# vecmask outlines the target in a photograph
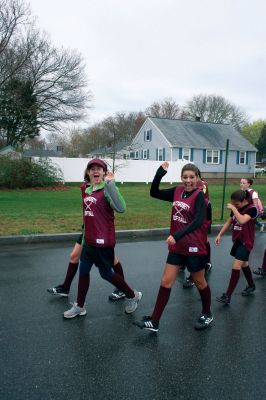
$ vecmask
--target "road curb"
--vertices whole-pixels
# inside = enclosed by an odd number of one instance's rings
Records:
[[[71,242],[75,242],[80,234],[81,233],[64,233],[60,234],[46,234],[28,235],[6,236],[0,236],[0,246],[5,245],[27,244],[38,243],[48,243]],[[165,238],[169,233],[169,228],[156,228],[154,229],[144,229],[126,230],[122,230],[116,231],[117,242],[123,241],[138,240],[144,240],[158,238]],[[216,232],[221,229],[222,225],[212,225],[212,232]]]

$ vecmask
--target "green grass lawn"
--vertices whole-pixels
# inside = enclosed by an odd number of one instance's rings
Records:
[[[66,186],[66,190],[61,191],[43,190],[0,190],[0,235],[22,235],[44,233],[56,233],[79,232],[82,222],[81,198],[79,186]],[[149,228],[168,227],[170,222],[171,203],[153,199],[149,195],[150,185],[144,184],[134,184],[126,183],[122,185],[118,185],[127,205],[127,211],[123,214],[116,214],[116,230]],[[213,212],[213,223],[217,224],[225,221],[229,214],[226,205],[229,200],[231,193],[239,188],[238,183],[231,183],[227,185],[223,221],[221,221],[221,213],[223,188],[222,184],[209,184],[209,189]],[[256,180],[254,187],[258,192],[263,203],[266,203],[266,184]],[[164,183],[159,188],[164,188],[171,187],[171,185]]]

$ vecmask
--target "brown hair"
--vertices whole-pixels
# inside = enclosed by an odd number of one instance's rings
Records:
[[[253,184],[253,179],[249,178],[242,178],[240,179],[245,179],[250,186]]]
[[[181,171],[181,177],[185,171],[191,171],[195,172],[196,176],[200,177],[200,173],[198,167],[197,167],[193,164],[191,163],[189,163],[184,165]]]
[[[249,191],[245,190],[243,190],[239,189],[231,194],[231,200],[242,202],[247,199],[248,203],[250,199],[250,195]]]

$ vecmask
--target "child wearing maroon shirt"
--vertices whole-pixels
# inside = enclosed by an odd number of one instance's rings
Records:
[[[81,233],[78,238],[71,252],[67,270],[63,283],[54,287],[48,288],[47,291],[48,293],[62,297],[68,297],[71,285],[74,278],[77,272],[82,251],[83,233]],[[121,291],[119,289],[115,288],[109,296],[109,300],[114,301],[119,300],[125,298],[125,294]],[[118,258],[115,256],[113,268],[114,272],[124,277],[124,274],[122,266]],[[84,181],[81,186],[81,190],[86,189],[89,185],[89,178],[87,174],[88,170],[86,169],[84,173]],[[82,230],[84,227],[82,225]]]
[[[215,239],[215,244],[219,245],[222,236],[232,225],[232,237],[233,245],[230,253],[234,258],[229,285],[226,292],[222,294],[222,296],[216,298],[217,301],[228,305],[230,304],[231,296],[239,280],[241,269],[247,281],[248,285],[241,293],[244,296],[248,296],[256,290],[255,286],[250,268],[248,264],[249,255],[254,245],[255,231],[255,221],[257,214],[256,208],[250,201],[250,195],[248,191],[244,190],[238,190],[231,194],[231,203],[227,203],[227,208],[232,211],[230,216]]]
[[[84,241],[80,260],[79,273],[78,294],[77,299],[72,308],[63,313],[65,318],[73,318],[79,315],[86,315],[86,310],[84,306],[86,295],[89,288],[90,280],[90,271],[94,263],[98,267],[101,277],[115,286],[125,294],[128,300],[125,310],[126,313],[131,313],[135,311],[142,296],[142,292],[133,291],[127,284],[122,276],[114,272],[113,268],[115,239],[114,215],[114,211],[121,212],[125,212],[125,202],[115,184],[114,176],[111,172],[107,172],[107,166],[103,160],[97,159],[92,159],[87,166],[90,186],[83,186],[82,193],[84,224]]]
[[[207,236],[206,211],[206,203],[204,195],[201,189],[196,186],[199,178],[198,173],[198,168],[192,164],[187,164],[182,168],[181,177],[183,186],[178,186],[170,189],[160,190],[159,185],[162,178],[167,172],[169,162],[164,162],[158,169],[151,186],[150,196],[163,200],[171,202],[173,206],[171,218],[170,234],[166,241],[168,245],[169,252],[161,281],[161,283],[153,313],[149,316],[145,316],[142,320],[133,323],[140,328],[154,332],[159,331],[159,321],[170,296],[171,289],[182,266],[187,266],[188,270],[192,273],[193,280],[199,291],[202,303],[202,313],[197,321],[195,325],[195,329],[204,329],[208,327],[213,319],[210,308],[211,302],[211,294],[210,289],[205,279],[206,249]]]

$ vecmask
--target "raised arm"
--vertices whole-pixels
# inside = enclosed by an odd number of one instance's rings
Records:
[[[172,202],[174,197],[175,187],[173,188],[160,190],[159,187],[161,180],[166,173],[168,168],[169,164],[168,162],[164,162],[158,169],[152,182],[150,192],[150,196],[161,200]]]
[[[113,173],[109,172],[108,172],[105,179],[105,183],[104,192],[107,199],[111,207],[117,212],[121,213],[125,212],[126,208],[126,203],[115,183],[114,177]]]

